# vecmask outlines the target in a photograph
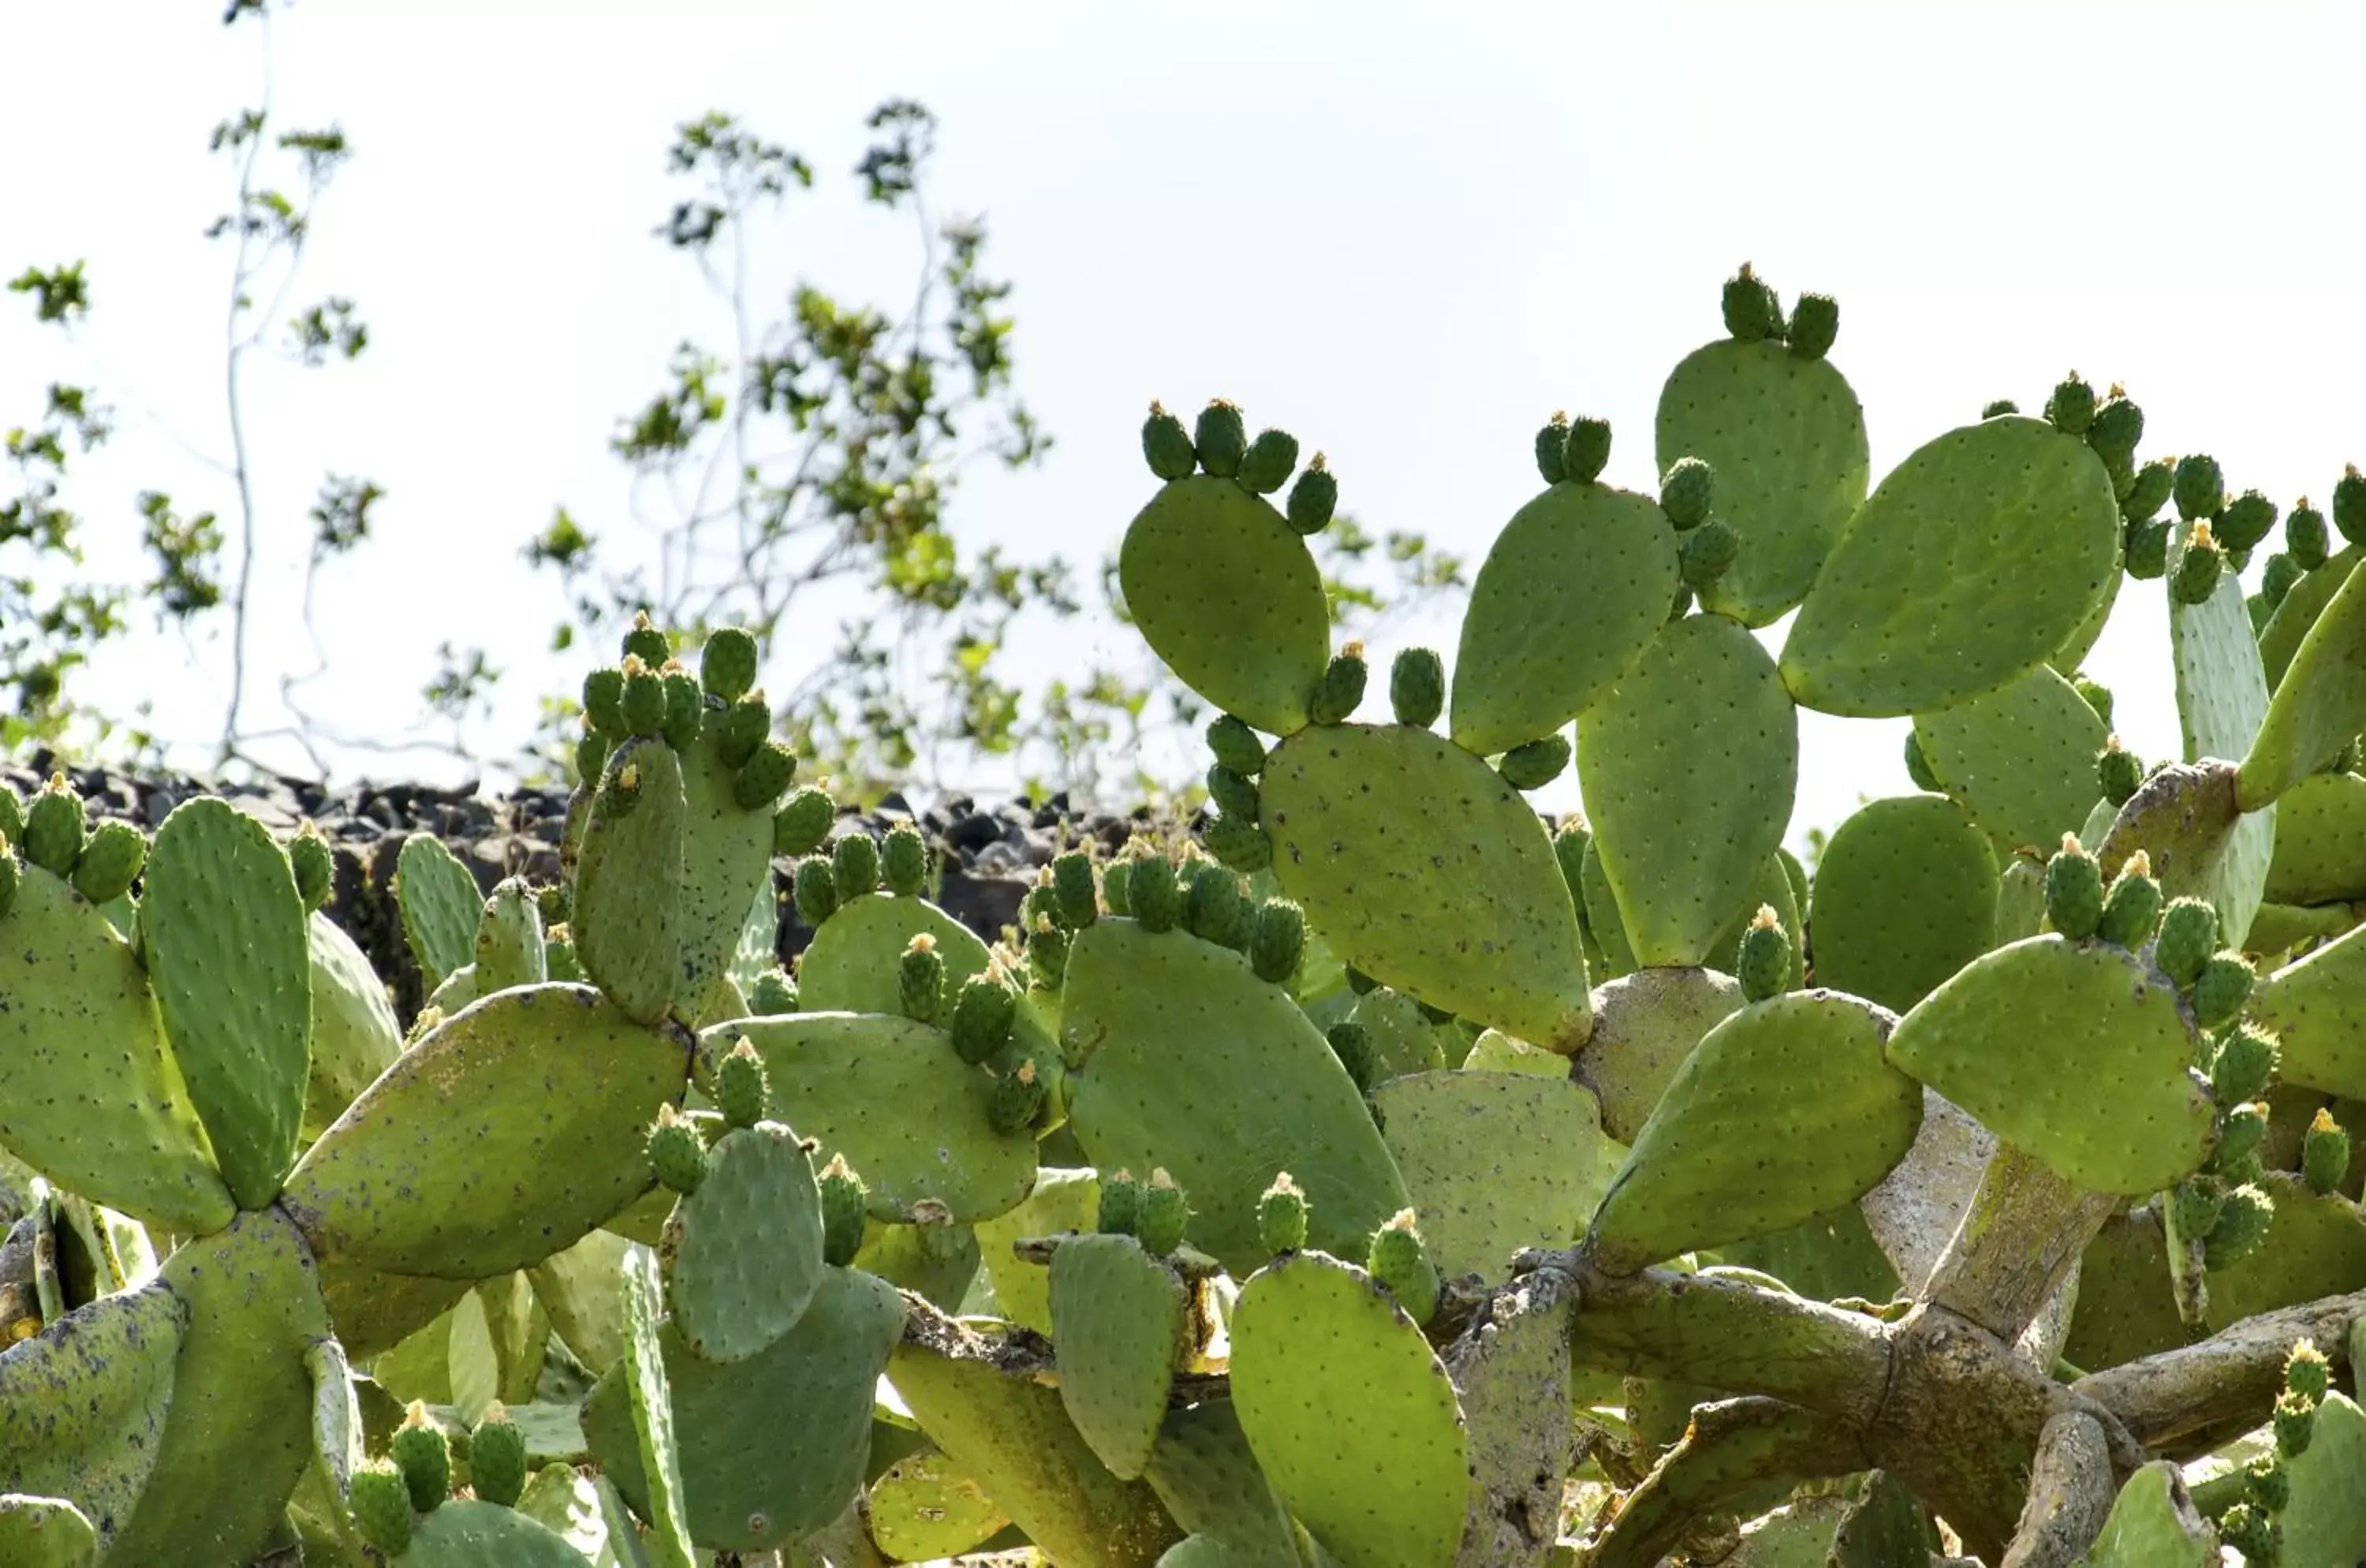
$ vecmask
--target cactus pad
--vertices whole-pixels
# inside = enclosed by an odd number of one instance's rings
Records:
[[[1310,926],[1345,961],[1376,978],[1457,1013],[1549,1047],[1573,1050],[1589,1027],[1584,969],[1574,910],[1544,829],[1521,796],[1476,757],[1425,731],[1402,727],[1338,726],[1303,733],[1278,747],[1263,777],[1264,826],[1275,847],[1274,872],[1285,894],[1303,905]]]
[[[2238,795],[2247,811],[2269,803],[2330,760],[2366,728],[2366,573],[2353,572],[2323,610],[2280,679],[2242,768]]]
[[[2122,525],[2109,474],[2090,448],[2038,420],[2008,415],[1955,430],[1921,446],[1882,480],[1842,531],[1802,604],[1782,653],[1783,679],[1800,704],[1840,715],[1882,716],[1936,710],[1994,690],[2053,655],[2087,619],[2118,571]]]
[[[1686,455],[1705,459],[1717,472],[1717,513],[1741,536],[1740,562],[1704,594],[1704,607],[1757,626],[1775,620],[1804,598],[1839,533],[1866,497],[1869,459],[1863,410],[1846,380],[1826,359],[1802,357],[1778,343],[1725,340],[1703,346],[1678,364],[1661,390],[1655,424],[1656,462],[1662,472]]]
[[[2162,1460],[2139,1468],[2122,1487],[2099,1535],[2082,1562],[2091,1568],[2215,1568],[2222,1559],[2216,1536],[2191,1506],[2174,1464]]]
[[[1723,616],[1702,615],[1672,622],[1606,698],[1579,720],[1580,778],[1604,870],[1616,897],[1627,942],[1642,966],[1730,964],[1731,956],[1708,951],[1775,851],[1791,815],[1797,768],[1797,714],[1772,661],[1750,632]]]
[[[0,1493],[0,1560],[16,1568],[86,1568],[95,1562],[100,1540],[89,1520],[76,1506],[64,1498]]]
[[[2175,987],[2130,954],[2102,942],[2081,946],[2050,935],[2027,939],[1984,955],[1931,994],[1902,1019],[1888,1043],[1889,1059],[1967,1111],[2006,1142],[2026,1150],[2067,1179],[2098,1191],[2132,1194],[2160,1190],[2200,1167],[2214,1137],[2213,1101],[2192,1071],[2194,1039],[2181,1019]]]
[[[2366,557],[2366,547],[2351,546],[2329,558],[2324,565],[2306,573],[2279,604],[2259,634],[2259,644],[2266,678],[2271,689],[2280,685],[2290,665],[2318,616],[2353,574],[2355,566]]]
[[[2240,585],[2229,572],[2209,601],[2191,606],[2170,600],[2169,618],[2177,704],[2186,762],[2218,760],[2231,765],[2250,751],[2270,705],[2268,682],[2251,631]],[[2274,840],[2272,807],[2242,812],[2239,788],[2230,792],[2234,811],[2224,814],[2232,825],[2211,889],[2171,887],[2171,896],[2192,891],[2209,898],[2219,911],[2224,941],[2240,946],[2259,905]],[[2146,797],[2143,790],[2129,805]]]
[[[576,870],[570,926],[579,960],[589,976],[628,1018],[647,1025],[663,1018],[682,995],[684,983],[682,879],[688,809],[682,770],[673,751],[658,740],[625,744],[612,760],[585,829]],[[628,776],[635,782],[629,795],[617,795],[618,781]],[[621,798],[633,802],[625,811],[615,809]]]
[[[1195,1540],[1220,1544],[1213,1561],[1222,1568],[1290,1568],[1299,1562],[1296,1531],[1249,1448],[1230,1398],[1210,1398],[1169,1411],[1160,1428],[1145,1476],[1178,1526],[1193,1532]]]
[[[786,1333],[805,1312],[822,1272],[822,1225],[820,1203],[810,1162],[794,1133],[779,1123],[767,1122],[727,1133],[713,1147],[706,1179],[674,1209],[661,1250],[674,1325],[693,1351],[709,1360],[738,1363],[758,1353]]]
[[[1592,1094],[1565,1077],[1548,1078],[1524,1073],[1448,1071],[1398,1077],[1374,1089],[1387,1145],[1404,1179],[1429,1257],[1444,1277],[1475,1273],[1491,1280],[1504,1278],[1515,1250],[1566,1246],[1576,1234],[1596,1195],[1587,1184],[1603,1134]]]
[[[639,1462],[643,1497],[639,1512],[650,1525],[646,1548],[654,1568],[693,1568],[694,1553],[687,1528],[687,1512],[677,1438],[677,1426],[661,1342],[663,1303],[657,1259],[648,1249],[637,1247],[626,1251],[622,1267],[626,1330],[625,1357],[619,1364],[633,1435],[632,1451]]]
[[[799,962],[799,1004],[804,1010],[896,1014],[902,1011],[897,964],[915,936],[930,936],[942,963],[947,1011],[963,981],[986,971],[992,959],[986,943],[931,903],[918,898],[873,894],[845,900],[819,929]]]
[[[2277,802],[2274,844],[2264,888],[2267,900],[2293,905],[2315,905],[2366,899],[2366,777],[2348,772],[2317,773],[2297,783]]]
[[[683,1032],[639,1028],[590,987],[555,984],[499,993],[443,1021],[389,1070],[307,1154],[287,1183],[286,1204],[318,1247],[391,1272],[479,1280],[531,1266],[611,1219],[649,1186],[642,1135],[660,1104],[680,1099],[691,1048]]]
[[[2082,1254],[2079,1287],[2070,1326],[2060,1354],[2085,1371],[2098,1371],[2189,1343],[2195,1334],[2180,1319],[2170,1280],[2166,1242],[2160,1215],[2154,1207],[2145,1207],[2109,1217]]]
[[[1232,1390],[1240,1425],[1274,1489],[1341,1568],[1444,1568],[1454,1561],[1464,1521],[1468,1439],[1448,1376],[1419,1330],[1365,1271],[1316,1251],[1292,1254],[1255,1273],[1243,1287],[1232,1321]],[[1359,1413],[1352,1423],[1335,1418],[1345,1409]]]
[[[173,1393],[177,1355],[190,1322],[190,1303],[162,1281],[152,1283],[80,1306],[34,1337],[0,1349],[0,1493],[67,1498],[98,1524],[101,1541],[110,1546],[129,1521],[154,1465]]]
[[[482,899],[477,880],[437,838],[427,833],[406,836],[398,853],[395,889],[406,942],[431,991],[456,970],[473,962]]]
[[[890,1559],[898,1562],[926,1562],[969,1552],[1004,1529],[1009,1520],[968,1472],[931,1446],[896,1461],[869,1483],[863,1501],[872,1540]]]
[[[1572,1076],[1598,1096],[1602,1129],[1612,1140],[1630,1145],[1687,1056],[1710,1029],[1743,1007],[1740,983],[1715,969],[1691,967],[1643,969],[1606,984],[1594,992],[1595,1029],[1576,1057]]]
[[[1189,1292],[1174,1270],[1129,1236],[1096,1235],[1069,1237],[1053,1253],[1050,1271],[1050,1299],[1059,1360],[1061,1399],[1078,1432],[1113,1474],[1128,1481],[1143,1475],[1164,1417],[1189,1305]]]
[[[2366,1213],[2346,1196],[2311,1191],[2299,1179],[2282,1171],[2269,1171],[2257,1182],[2274,1203],[2265,1241],[2230,1266],[2209,1273],[2205,1324],[2214,1333],[2258,1314],[2366,1289]]]
[[[398,1561],[407,1568],[582,1568],[584,1555],[562,1535],[527,1515],[493,1502],[456,1498],[417,1519],[410,1545]]]
[[[1995,858],[1979,831],[1954,802],[1934,795],[1913,795],[1875,801],[1850,817],[1832,834],[1819,867],[1811,910],[1819,982],[1902,1013],[1990,946],[2000,890]]]
[[[1995,692],[1915,719],[1915,735],[1934,774],[1979,825],[2007,849],[2026,844],[2050,846],[2083,825],[2098,796],[2097,754],[2104,746],[2107,727],[2077,689],[2050,665],[2040,665]]]
[[[2281,1517],[2284,1534],[2282,1561],[2294,1568],[2306,1564],[2332,1567],[2366,1558],[2366,1498],[2361,1498],[2356,1478],[2366,1470],[2366,1412],[2343,1393],[2329,1391],[2318,1404],[2307,1450],[2286,1461],[2291,1479],[2291,1498]]]
[[[1884,1010],[1855,998],[1820,990],[1788,993],[1746,1008],[1710,1029],[1684,1063],[1643,1128],[1591,1223],[1586,1244],[1601,1268],[1626,1274],[1679,1253],[1781,1231],[1854,1199],[1875,1187],[1908,1154],[1922,1117],[1920,1088],[1883,1058],[1895,1020]]]
[[[1592,705],[1652,640],[1678,585],[1675,536],[1653,498],[1599,484],[1563,484],[1548,489],[1520,509],[1497,536],[1474,581],[1454,670],[1450,729],[1454,741],[1478,756],[1494,755],[1559,729]]]
[[[724,983],[755,900],[772,888],[772,828],[770,799],[758,810],[746,809],[735,797],[734,772],[724,761],[719,737],[709,733],[680,753],[685,810],[682,831],[679,936],[682,979],[676,993],[677,1005],[704,1014],[710,996]]]
[[[306,1145],[316,1139],[402,1053],[402,1034],[383,984],[352,939],[324,915],[315,912],[308,921],[310,966],[310,1043],[309,1073],[299,1137]]]
[[[2366,928],[2357,929],[2299,960],[2260,978],[2250,994],[2249,1013],[2280,1039],[2280,1072],[2283,1082],[2366,1100]]]

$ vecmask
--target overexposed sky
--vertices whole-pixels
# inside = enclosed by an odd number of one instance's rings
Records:
[[[889,305],[908,291],[912,248],[900,220],[862,208],[848,174],[879,99],[917,96],[941,118],[935,204],[988,218],[991,268],[1016,280],[1018,387],[1059,445],[1041,472],[971,479],[954,513],[961,540],[1097,561],[1153,489],[1136,438],[1150,397],[1188,411],[1218,393],[1328,454],[1347,508],[1370,529],[1417,528],[1473,557],[1537,484],[1527,445],[1553,408],[1607,413],[1617,429],[1609,479],[1649,487],[1651,414],[1667,368],[1718,331],[1718,284],[1745,257],[1781,289],[1838,296],[1838,363],[1865,402],[1876,474],[1998,396],[2034,408],[2066,369],[2125,385],[2147,412],[2146,453],[2213,451],[2235,488],[2326,498],[2345,460],[2366,457],[2366,313],[2358,309],[2366,10],[2331,5],[619,5],[306,0],[274,24],[281,125],[341,122],[358,152],[328,197],[299,298],[353,296],[373,333],[361,363],[316,372],[259,367],[249,410],[274,560],[257,625],[263,693],[310,659],[295,614],[309,501],[324,468],[384,483],[378,536],[325,585],[320,615],[338,712],[360,729],[408,722],[441,641],[485,645],[509,674],[488,743],[522,737],[541,692],[574,684],[581,664],[545,654],[558,589],[518,556],[560,502],[596,534],[626,532],[627,474],[605,451],[616,417],[654,393],[678,340],[728,341],[694,266],[649,236],[673,197],[661,158],[675,123],[718,107],[813,159],[819,181],[760,242],[775,299],[800,276]],[[71,345],[0,298],[0,426],[31,418],[50,379],[90,380],[118,408],[124,429],[67,499],[89,514],[95,563],[136,570],[136,490],[228,512],[227,486],[184,448],[220,449],[224,253],[199,238],[229,188],[206,133],[255,94],[255,38],[206,0],[0,1],[0,141],[7,149],[0,271],[88,257],[96,314]],[[225,687],[226,644],[148,636],[106,658],[93,696],[155,702],[154,724],[202,762]],[[2161,584],[2131,584],[2090,670],[2119,692],[2121,732],[2147,757],[2175,750]],[[1906,783],[1897,754],[1904,725],[1803,717],[1804,772],[1792,839]],[[1086,667],[1075,629],[1026,647],[1021,671]],[[1452,623],[1415,629],[1451,654]]]

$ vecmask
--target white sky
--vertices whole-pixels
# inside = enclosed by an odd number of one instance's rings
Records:
[[[1096,561],[1152,490],[1136,439],[1148,398],[1189,410],[1219,392],[1329,454],[1344,502],[1370,529],[1417,528],[1473,557],[1536,484],[1528,437],[1554,407],[1607,413],[1617,431],[1610,479],[1649,486],[1651,414],[1666,369],[1718,329],[1717,286],[1745,257],[1781,289],[1839,297],[1839,363],[1866,404],[1876,473],[2000,395],[2034,409],[2066,368],[2125,384],[2147,412],[2146,453],[2212,450],[2235,488],[2325,499],[2345,459],[2366,457],[2359,107],[2366,10],[2338,5],[1468,6],[1200,4],[652,6],[309,0],[275,24],[281,125],[340,121],[359,152],[329,197],[299,298],[355,297],[374,340],[355,367],[257,371],[249,409],[276,570],[263,586],[260,689],[307,658],[293,615],[309,501],[323,468],[383,482],[378,539],[335,574],[321,605],[338,714],[358,729],[408,721],[440,640],[485,644],[510,674],[490,742],[524,734],[537,695],[580,674],[544,655],[558,597],[517,554],[562,502],[594,533],[623,532],[628,479],[604,448],[616,417],[654,392],[677,340],[727,341],[694,267],[649,236],[672,198],[661,156],[676,122],[717,107],[813,158],[820,182],[768,241],[776,299],[797,275],[887,304],[909,288],[909,234],[853,193],[863,113],[886,96],[918,96],[942,119],[935,202],[989,219],[991,268],[1017,280],[1019,388],[1060,445],[1041,472],[972,479],[955,513],[961,539]],[[14,296],[0,301],[0,425],[30,418],[50,378],[95,381],[125,427],[68,498],[91,516],[95,560],[133,570],[136,489],[228,513],[228,490],[168,435],[218,450],[224,254],[198,237],[226,195],[206,133],[255,92],[254,36],[205,0],[0,1],[0,143],[9,148],[0,269],[89,257],[96,314],[70,346]],[[107,660],[92,694],[121,706],[143,695],[199,762],[226,685],[226,645],[148,637]],[[2123,736],[2147,757],[2175,750],[2160,584],[2131,584],[2090,670],[2119,693]],[[1804,717],[1798,833],[1907,784],[1897,756],[1902,726]],[[1033,645],[1022,671],[1086,666],[1074,633]],[[1418,629],[1450,654],[1452,624]]]

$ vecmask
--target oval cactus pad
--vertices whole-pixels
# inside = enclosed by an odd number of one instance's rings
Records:
[[[1587,983],[1575,912],[1545,829],[1524,798],[1476,756],[1423,729],[1346,725],[1308,730],[1278,747],[1262,777],[1263,824],[1275,850],[1275,873],[1287,895],[1304,905],[1309,923],[1346,962],[1429,1003],[1541,1045],[1572,1051],[1588,1028]]]
[[[1992,690],[2055,653],[2087,619],[2118,571],[2122,524],[2110,476],[2088,445],[2034,419],[2007,416],[1951,431],[1915,451],[1877,487],[1844,529],[1804,601],[1782,653],[1783,677],[1800,704],[1828,712],[1860,716],[1896,716],[1939,708]]]
[[[1863,408],[1843,376],[1826,359],[1803,357],[1777,342],[1723,340],[1701,347],[1678,364],[1661,391],[1655,424],[1656,466],[1662,473],[1685,456],[1705,459],[1717,473],[1716,513],[1740,535],[1742,544],[1734,566],[1710,585],[1704,606],[1757,626],[1776,619],[1804,597],[1841,530],[1865,498],[1870,471]]]
[[[1590,1209],[1589,1182],[1603,1136],[1594,1096],[1568,1077],[1499,1071],[1435,1071],[1397,1077],[1374,1089],[1387,1141],[1414,1201],[1429,1257],[1447,1278],[1473,1272],[1495,1280],[1506,1276],[1512,1255],[1522,1248],[1567,1246]]]
[[[897,1014],[902,1009],[898,963],[913,937],[924,934],[930,937],[943,964],[943,993],[950,998],[964,980],[987,971],[992,957],[985,942],[934,905],[923,899],[880,894],[861,895],[839,906],[825,920],[800,958],[797,971],[801,1010]]]
[[[682,991],[683,853],[688,807],[682,769],[674,752],[659,739],[628,742],[609,763],[610,777],[628,773],[636,780],[634,804],[620,813],[604,798],[615,785],[603,784],[584,832],[575,876],[571,926],[576,954],[586,973],[628,1018],[649,1024],[664,1017]]]
[[[781,1123],[767,1122],[727,1132],[712,1147],[708,1172],[694,1191],[681,1199],[668,1223],[660,1252],[674,1325],[694,1353],[715,1362],[741,1362],[770,1346],[794,1326],[808,1305],[823,1270],[822,1214],[812,1167],[795,1134]]]
[[[1651,642],[1673,597],[1678,582],[1676,534],[1654,499],[1600,483],[1554,485],[1524,505],[1497,536],[1477,576],[1462,626],[1453,680],[1450,730],[1455,742],[1479,756],[1492,755],[1549,734],[1586,709]]]
[[[1811,907],[1819,982],[1903,1013],[1991,945],[2001,884],[1989,845],[1960,807],[1943,796],[1922,795],[1874,801],[1849,818],[1833,832],[1819,867]]]
[[[1269,733],[1290,735],[1308,723],[1308,700],[1328,662],[1329,618],[1319,570],[1309,550],[1272,505],[1233,479],[1200,474],[1168,482],[1130,525],[1119,555],[1120,585],[1128,609],[1144,637],[1183,682],[1211,704]]]
[[[2366,1099],[2366,929],[2360,927],[2261,978],[2250,998],[2249,1011],[2261,1026],[2278,1034],[2281,1048],[2280,1074],[2283,1081],[2355,1099]]]
[[[2200,1167],[2214,1135],[2214,1106],[2191,1067],[2195,1041],[2180,1017],[2175,987],[2123,950],[2098,942],[2077,944],[2049,933],[1988,953],[1939,987],[1903,1018],[1888,1042],[1889,1059],[1976,1117],[2000,1138],[2036,1156],[2066,1179],[2104,1192],[2136,1194],[2160,1190]]]
[[[1932,772],[1985,830],[2009,849],[2030,844],[2049,852],[2064,833],[2079,829],[2101,795],[2096,760],[2107,739],[2105,723],[2071,683],[2050,666],[2040,665],[1991,694],[1914,719],[1914,735]]]
[[[2248,811],[2272,801],[2327,762],[2366,728],[2366,573],[2352,572],[2315,621],[2280,681],[2242,768],[2239,783],[2240,804]]]
[[[1050,1269],[1050,1299],[1059,1358],[1059,1394],[1073,1424],[1112,1473],[1128,1480],[1143,1475],[1164,1418],[1188,1309],[1188,1294],[1180,1279],[1130,1235],[1087,1235],[1066,1238],[1053,1255]]]
[[[1594,840],[1635,959],[1642,966],[1730,964],[1732,956],[1709,951],[1776,850],[1792,811],[1797,772],[1797,717],[1772,660],[1748,630],[1721,615],[1696,615],[1671,623],[1606,698],[1579,721],[1579,773]]]

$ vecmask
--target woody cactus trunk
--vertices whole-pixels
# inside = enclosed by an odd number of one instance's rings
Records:
[[[2352,1134],[2366,1132],[2365,478],[2293,507],[2248,599],[2239,577],[2278,518],[2204,457],[2144,460],[2137,405],[2070,377],[2033,417],[1997,403],[1871,482],[1864,412],[1836,365],[1833,301],[1779,299],[1746,268],[1724,288],[1725,335],[1683,360],[1661,394],[1646,491],[1613,486],[1609,425],[1556,415],[1534,438],[1542,487],[1503,527],[1478,574],[1456,652],[1401,651],[1379,694],[1360,647],[1334,648],[1310,537],[1331,522],[1339,480],[1224,401],[1143,429],[1157,491],[1125,531],[1120,581],[1148,644],[1215,712],[1201,828],[1060,856],[992,943],[933,906],[934,849],[916,830],[851,831],[772,733],[752,638],[726,629],[693,651],[646,621],[590,676],[563,884],[479,888],[432,838],[405,843],[397,880],[406,937],[434,993],[406,1038],[366,961],[324,916],[326,848],[197,799],[146,837],[88,818],[64,782],[0,810],[0,1189],[17,1217],[0,1258],[0,1563],[873,1563],[1025,1547],[1063,1568],[1890,1563],[2351,1565],[2366,1555],[2366,1224]],[[1910,721],[1911,795],[1872,802],[1832,831],[1811,874],[1787,852],[1801,709]],[[2166,597],[2181,755],[2146,764],[2113,738],[2112,696],[2079,669],[2125,585]],[[814,939],[792,976],[775,967],[778,858]],[[1588,815],[1548,823],[1524,799],[1574,761]]]

